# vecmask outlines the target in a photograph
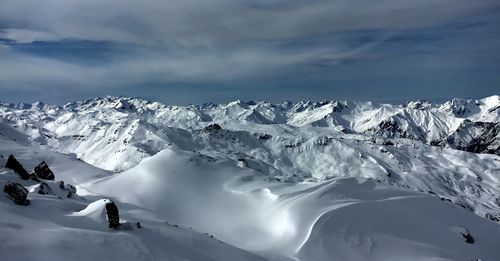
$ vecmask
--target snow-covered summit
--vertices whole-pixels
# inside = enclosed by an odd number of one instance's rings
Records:
[[[76,253],[83,260],[111,257],[126,260],[284,260],[470,260],[474,259],[495,260],[499,258],[495,245],[500,237],[500,220],[499,95],[477,100],[453,100],[439,105],[420,100],[397,105],[368,102],[333,101],[285,103],[277,104],[259,101],[181,106],[170,106],[137,98],[105,97],[69,103],[61,107],[43,104],[0,104],[0,164],[12,153],[29,171],[42,160],[50,166],[58,180],[43,186],[57,190],[59,180],[74,184],[78,197],[68,198],[40,193],[43,184],[19,179],[12,170],[0,168],[0,185],[16,182],[27,189],[31,206],[16,206],[6,197],[0,200],[0,232],[11,240],[0,246],[1,253],[13,253],[12,249],[34,246],[52,230],[50,240],[42,241],[52,246],[65,245],[68,251],[51,251],[45,258],[67,260],[67,253]],[[124,226],[120,231],[107,231],[105,209],[106,197],[117,203]],[[18,256],[9,254],[6,259],[35,260],[47,247],[34,247]],[[464,236],[470,232],[476,243],[465,242]],[[142,223],[143,229],[134,229],[135,222]],[[80,246],[94,250],[92,255]]]
[[[277,104],[261,101],[244,102],[240,100],[224,104],[211,104],[182,106],[170,106],[137,98],[119,97],[103,97],[69,103],[61,107],[39,103],[29,106],[0,105],[1,120],[0,135],[60,152],[74,154],[79,158],[98,167],[118,172],[132,168],[143,160],[167,148],[198,152],[217,158],[246,161],[247,165],[272,178],[288,181],[314,181],[346,176],[367,177],[424,191],[432,191],[446,197],[453,198],[482,215],[499,212],[494,191],[499,190],[486,180],[496,180],[495,157],[477,153],[500,154],[500,96],[496,95],[478,100],[455,99],[441,104],[435,104],[425,101],[412,101],[401,105],[327,100],[320,102],[303,101],[295,103],[288,102]],[[223,129],[206,131],[204,127],[217,123]],[[487,202],[477,205],[483,195],[489,195]],[[468,192],[472,183],[475,193],[480,197],[472,196]],[[447,180],[436,182],[428,180],[432,178]],[[479,167],[472,167],[470,162],[478,162]],[[456,195],[451,192],[458,189],[462,192]],[[447,165],[443,161],[454,162]]]

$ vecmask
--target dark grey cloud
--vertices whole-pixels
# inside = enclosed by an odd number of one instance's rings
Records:
[[[175,94],[174,86],[185,88],[182,92],[188,103],[191,92],[193,102],[212,96],[222,99],[261,97],[260,92],[266,90],[268,100],[333,97],[391,99],[390,93],[397,93],[402,98],[418,97],[420,85],[442,85],[442,93],[433,96],[445,96],[452,84],[466,90],[476,79],[486,88],[482,94],[492,93],[500,82],[492,73],[500,64],[498,50],[500,36],[494,33],[500,29],[500,3],[496,0],[431,0],[409,1],[389,0],[373,1],[363,0],[263,1],[225,0],[139,1],[123,0],[119,1],[101,0],[76,1],[60,0],[1,0],[0,7],[0,89],[9,92],[13,99],[25,98],[28,93],[60,93],[63,89],[67,97],[58,96],[57,100],[74,99],[79,95],[125,94],[150,95],[165,100]],[[447,94],[451,96],[466,95],[466,91]]]

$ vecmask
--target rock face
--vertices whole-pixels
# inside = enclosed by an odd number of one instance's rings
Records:
[[[452,148],[477,153],[484,153],[500,155],[500,123],[486,122],[474,122],[467,120],[465,120],[454,133],[449,136],[444,142]]]
[[[11,169],[19,175],[22,179],[26,180],[30,178],[30,175],[13,155],[10,155],[7,160],[6,165],[5,163],[5,168],[7,168]]]
[[[215,124],[211,124],[207,126],[202,130],[205,132],[216,132],[222,129],[220,125],[213,123]]]
[[[119,219],[119,211],[115,203],[111,201],[110,200],[107,204],[106,202],[106,211],[110,228],[116,228],[120,226]]]
[[[30,203],[28,199],[27,200],[28,190],[18,183],[10,183],[5,185],[4,190],[4,191],[16,204],[26,206]]]
[[[37,177],[42,179],[49,180],[53,180],[55,179],[55,175],[54,174],[50,169],[45,161],[43,161],[37,166],[36,166],[34,170]]]
[[[40,182],[40,181],[36,175],[35,173],[31,173],[30,175],[30,179],[36,182]]]
[[[388,120],[380,122],[376,127],[370,129],[369,131],[372,131],[376,136],[386,138],[408,138],[408,136],[407,132],[403,130],[397,121],[390,119],[392,120]]]

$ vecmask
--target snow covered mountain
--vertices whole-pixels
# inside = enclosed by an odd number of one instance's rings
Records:
[[[0,104],[0,153],[4,161],[11,153],[30,169],[43,160],[50,165],[58,179],[76,186],[78,197],[61,200],[55,195],[39,195],[40,184],[33,181],[18,181],[29,190],[32,204],[21,211],[7,199],[0,200],[1,216],[0,230],[10,238],[0,250],[20,248],[31,245],[46,232],[39,226],[48,226],[60,236],[51,238],[47,245],[56,246],[64,243],[72,249],[81,244],[93,246],[88,240],[97,238],[102,242],[118,240],[123,243],[113,246],[110,252],[101,243],[94,258],[101,259],[108,253],[108,257],[137,260],[262,260],[438,260],[500,260],[495,246],[500,238],[500,109],[500,95],[478,100],[454,99],[443,104],[415,101],[400,105],[337,101],[285,103],[249,102],[237,101],[226,104],[206,104],[198,106],[168,106],[135,98],[113,97],[98,98],[59,106],[43,104]],[[102,224],[103,198],[112,198],[122,209],[124,219],[130,222],[140,220],[146,230],[132,229],[111,234]],[[18,178],[9,170],[3,169],[0,174],[1,186]],[[466,244],[461,236],[468,229],[475,238],[475,244]],[[17,230],[34,232],[36,237],[20,236]],[[47,184],[57,191],[57,181]],[[44,249],[34,249],[33,257]],[[31,260],[30,252],[22,256]]]

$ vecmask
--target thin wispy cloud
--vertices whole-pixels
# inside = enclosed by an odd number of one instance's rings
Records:
[[[488,71],[499,64],[498,44],[500,37],[492,33],[500,27],[500,3],[495,0],[473,1],[464,0],[422,1],[398,1],[394,0],[372,1],[361,0],[325,1],[242,1],[237,0],[177,1],[75,1],[50,0],[42,3],[32,0],[3,1],[0,5],[0,89],[21,95],[29,90],[45,89],[69,90],[67,99],[74,99],[71,93],[118,94],[125,89],[130,93],[134,86],[141,86],[140,90],[148,92],[144,85],[167,86],[160,96],[171,97],[168,86],[177,83],[196,85],[199,90],[193,94],[193,103],[202,100],[205,86],[227,86],[232,84],[246,96],[252,86],[267,85],[271,99],[284,99],[317,98],[297,93],[295,97],[282,89],[306,83],[318,93],[343,98],[367,98],[355,93],[399,81],[397,74],[408,74],[402,68],[407,67],[415,78],[425,78],[422,84],[432,78],[447,88],[454,83],[452,75],[469,68],[474,79],[483,77],[485,87],[500,84]],[[425,66],[445,69],[459,67],[440,77],[430,75]],[[350,93],[341,91],[349,80],[359,87]],[[377,61],[387,69],[383,70],[374,65]],[[386,99],[378,93],[376,99]],[[414,96],[411,89],[406,96]]]

